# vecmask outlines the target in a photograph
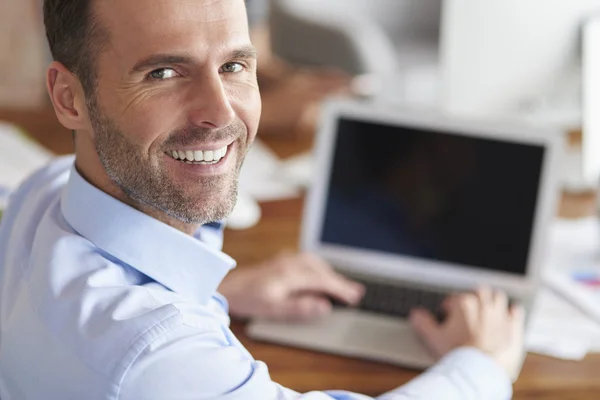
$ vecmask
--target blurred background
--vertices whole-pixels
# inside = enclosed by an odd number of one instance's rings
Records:
[[[559,218],[553,240],[571,250],[583,246],[575,257],[586,256],[591,265],[597,265],[596,193],[600,176],[600,0],[247,0],[252,39],[259,52],[259,81],[263,98],[263,113],[258,139],[242,172],[240,206],[235,209],[229,228],[241,230],[256,226],[262,217],[287,219],[280,202],[301,197],[314,175],[311,150],[322,102],[331,97],[352,97],[403,109],[425,110],[484,121],[511,120],[558,129],[565,133],[565,154],[561,171],[563,199]],[[54,155],[72,152],[71,135],[57,123],[45,91],[45,70],[51,59],[45,40],[40,0],[0,0],[0,210],[8,194],[24,177]],[[596,288],[597,320],[579,313],[577,332],[563,332],[548,343],[538,338],[536,351],[563,358],[582,359],[589,352],[600,352],[600,297]],[[572,303],[554,303],[544,315],[541,331],[556,331],[573,312]],[[273,252],[297,238],[285,236],[263,245]],[[245,247],[233,248],[234,256],[251,261],[258,256]],[[252,234],[229,232],[230,241],[253,239]],[[585,277],[594,288],[600,287],[600,272]],[[586,346],[573,347],[575,341]]]
[[[565,131],[570,143],[562,177],[566,189],[576,192],[594,190],[600,176],[600,161],[593,153],[593,148],[600,146],[600,123],[596,122],[593,104],[600,95],[594,81],[595,46],[585,44],[593,42],[593,27],[600,5],[596,0],[487,0],[477,2],[466,0],[247,0],[252,38],[260,54],[259,78],[264,104],[260,130],[262,136],[288,138],[315,131],[320,103],[329,96],[356,96],[405,108],[422,108],[470,118],[489,119],[497,118],[526,120],[536,124],[552,125]],[[44,37],[40,0],[2,0],[0,25],[0,109],[37,110],[49,107],[44,84],[44,71],[51,58]]]

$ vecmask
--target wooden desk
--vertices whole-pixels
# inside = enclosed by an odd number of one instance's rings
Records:
[[[401,385],[416,376],[417,372],[383,364],[375,363],[255,342],[244,335],[244,323],[235,322],[232,330],[254,356],[268,364],[274,380],[300,392],[329,389],[345,389],[374,396]],[[519,380],[515,386],[515,400],[595,400],[600,399],[600,355],[588,356],[583,362],[567,362],[536,355],[529,355]],[[249,230],[238,232],[230,231],[226,233],[225,251],[239,261],[241,265],[258,261],[275,254],[284,249],[297,249],[302,200],[292,200],[263,204],[263,218],[257,226]],[[72,152],[71,134],[59,125],[51,111],[43,110],[37,113],[0,111],[0,120],[7,120],[20,124],[44,145],[59,154]],[[589,214],[594,211],[594,196],[590,194],[578,195],[564,195],[560,213],[565,216],[577,216]],[[310,148],[311,140],[307,137],[289,141],[270,139],[269,143],[280,156],[287,156]]]

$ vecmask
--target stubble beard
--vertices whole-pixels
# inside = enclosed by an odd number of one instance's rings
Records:
[[[217,133],[207,133],[205,129],[191,128],[182,129],[172,133],[164,144],[184,144],[207,134],[213,137],[234,137],[238,139],[237,158],[235,168],[226,175],[216,176],[199,176],[196,181],[178,184],[169,178],[165,168],[162,152],[149,159],[142,157],[140,150],[128,140],[115,122],[102,113],[96,101],[87,101],[91,123],[95,133],[95,146],[101,162],[109,178],[134,202],[157,209],[161,212],[186,224],[194,224],[199,225],[211,222],[224,220],[232,211],[236,203],[239,173],[248,145],[243,139],[248,137],[238,130],[246,128],[241,123],[224,129]]]

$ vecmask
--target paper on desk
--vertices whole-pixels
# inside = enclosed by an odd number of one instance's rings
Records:
[[[545,283],[554,290],[559,293],[600,324],[600,221],[595,217],[576,220],[559,220],[554,223],[549,248],[549,255],[543,277]]]
[[[46,164],[51,159],[51,153],[27,138],[17,128],[12,125],[4,123],[0,123],[0,185],[12,188],[16,186],[31,173]]]
[[[563,298],[546,287],[539,293],[530,318],[526,338],[526,347],[528,351],[568,360],[582,360],[588,352],[600,350],[600,326]]]
[[[549,243],[548,263],[549,269],[556,269],[562,271],[573,269],[573,263],[595,264],[600,265],[600,220],[596,217],[585,218],[569,220],[565,219],[557,219],[552,226]]]
[[[306,152],[283,160],[281,173],[285,176],[286,181],[291,182],[303,188],[307,188],[311,185],[314,172],[314,158],[312,152]]]
[[[282,162],[273,151],[260,141],[256,140],[248,153],[240,174],[239,188],[257,201],[269,201],[286,199],[298,197],[301,192],[301,187],[290,180],[282,172]]]
[[[565,285],[572,281],[573,271],[588,270],[598,267],[598,249],[600,249],[600,227],[595,217],[578,220],[557,220],[552,224],[546,262],[543,272],[543,280],[546,286],[539,295],[533,310],[526,339],[526,344],[529,351],[564,359],[579,360],[585,357],[588,352],[600,352],[600,324],[592,318],[570,294],[570,290],[565,290]],[[594,306],[600,309],[600,303]]]
[[[12,125],[0,122],[0,209],[4,208],[9,192],[14,189],[26,178],[33,172],[47,163],[51,159],[52,154],[24,136],[24,134]]]

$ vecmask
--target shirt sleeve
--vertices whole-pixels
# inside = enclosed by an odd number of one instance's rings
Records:
[[[163,400],[167,398],[172,400],[195,399],[228,400],[365,400],[373,398],[362,395],[341,391],[315,392],[301,394],[273,382],[264,363],[255,361],[246,350],[237,343],[231,343],[226,334],[214,330],[202,332],[199,328],[182,325],[152,343],[143,350],[128,369],[121,381],[118,400]],[[464,348],[450,353],[435,366],[408,384],[377,398],[379,400],[496,400],[507,400],[511,398],[512,386],[507,374],[491,359],[476,349]]]

